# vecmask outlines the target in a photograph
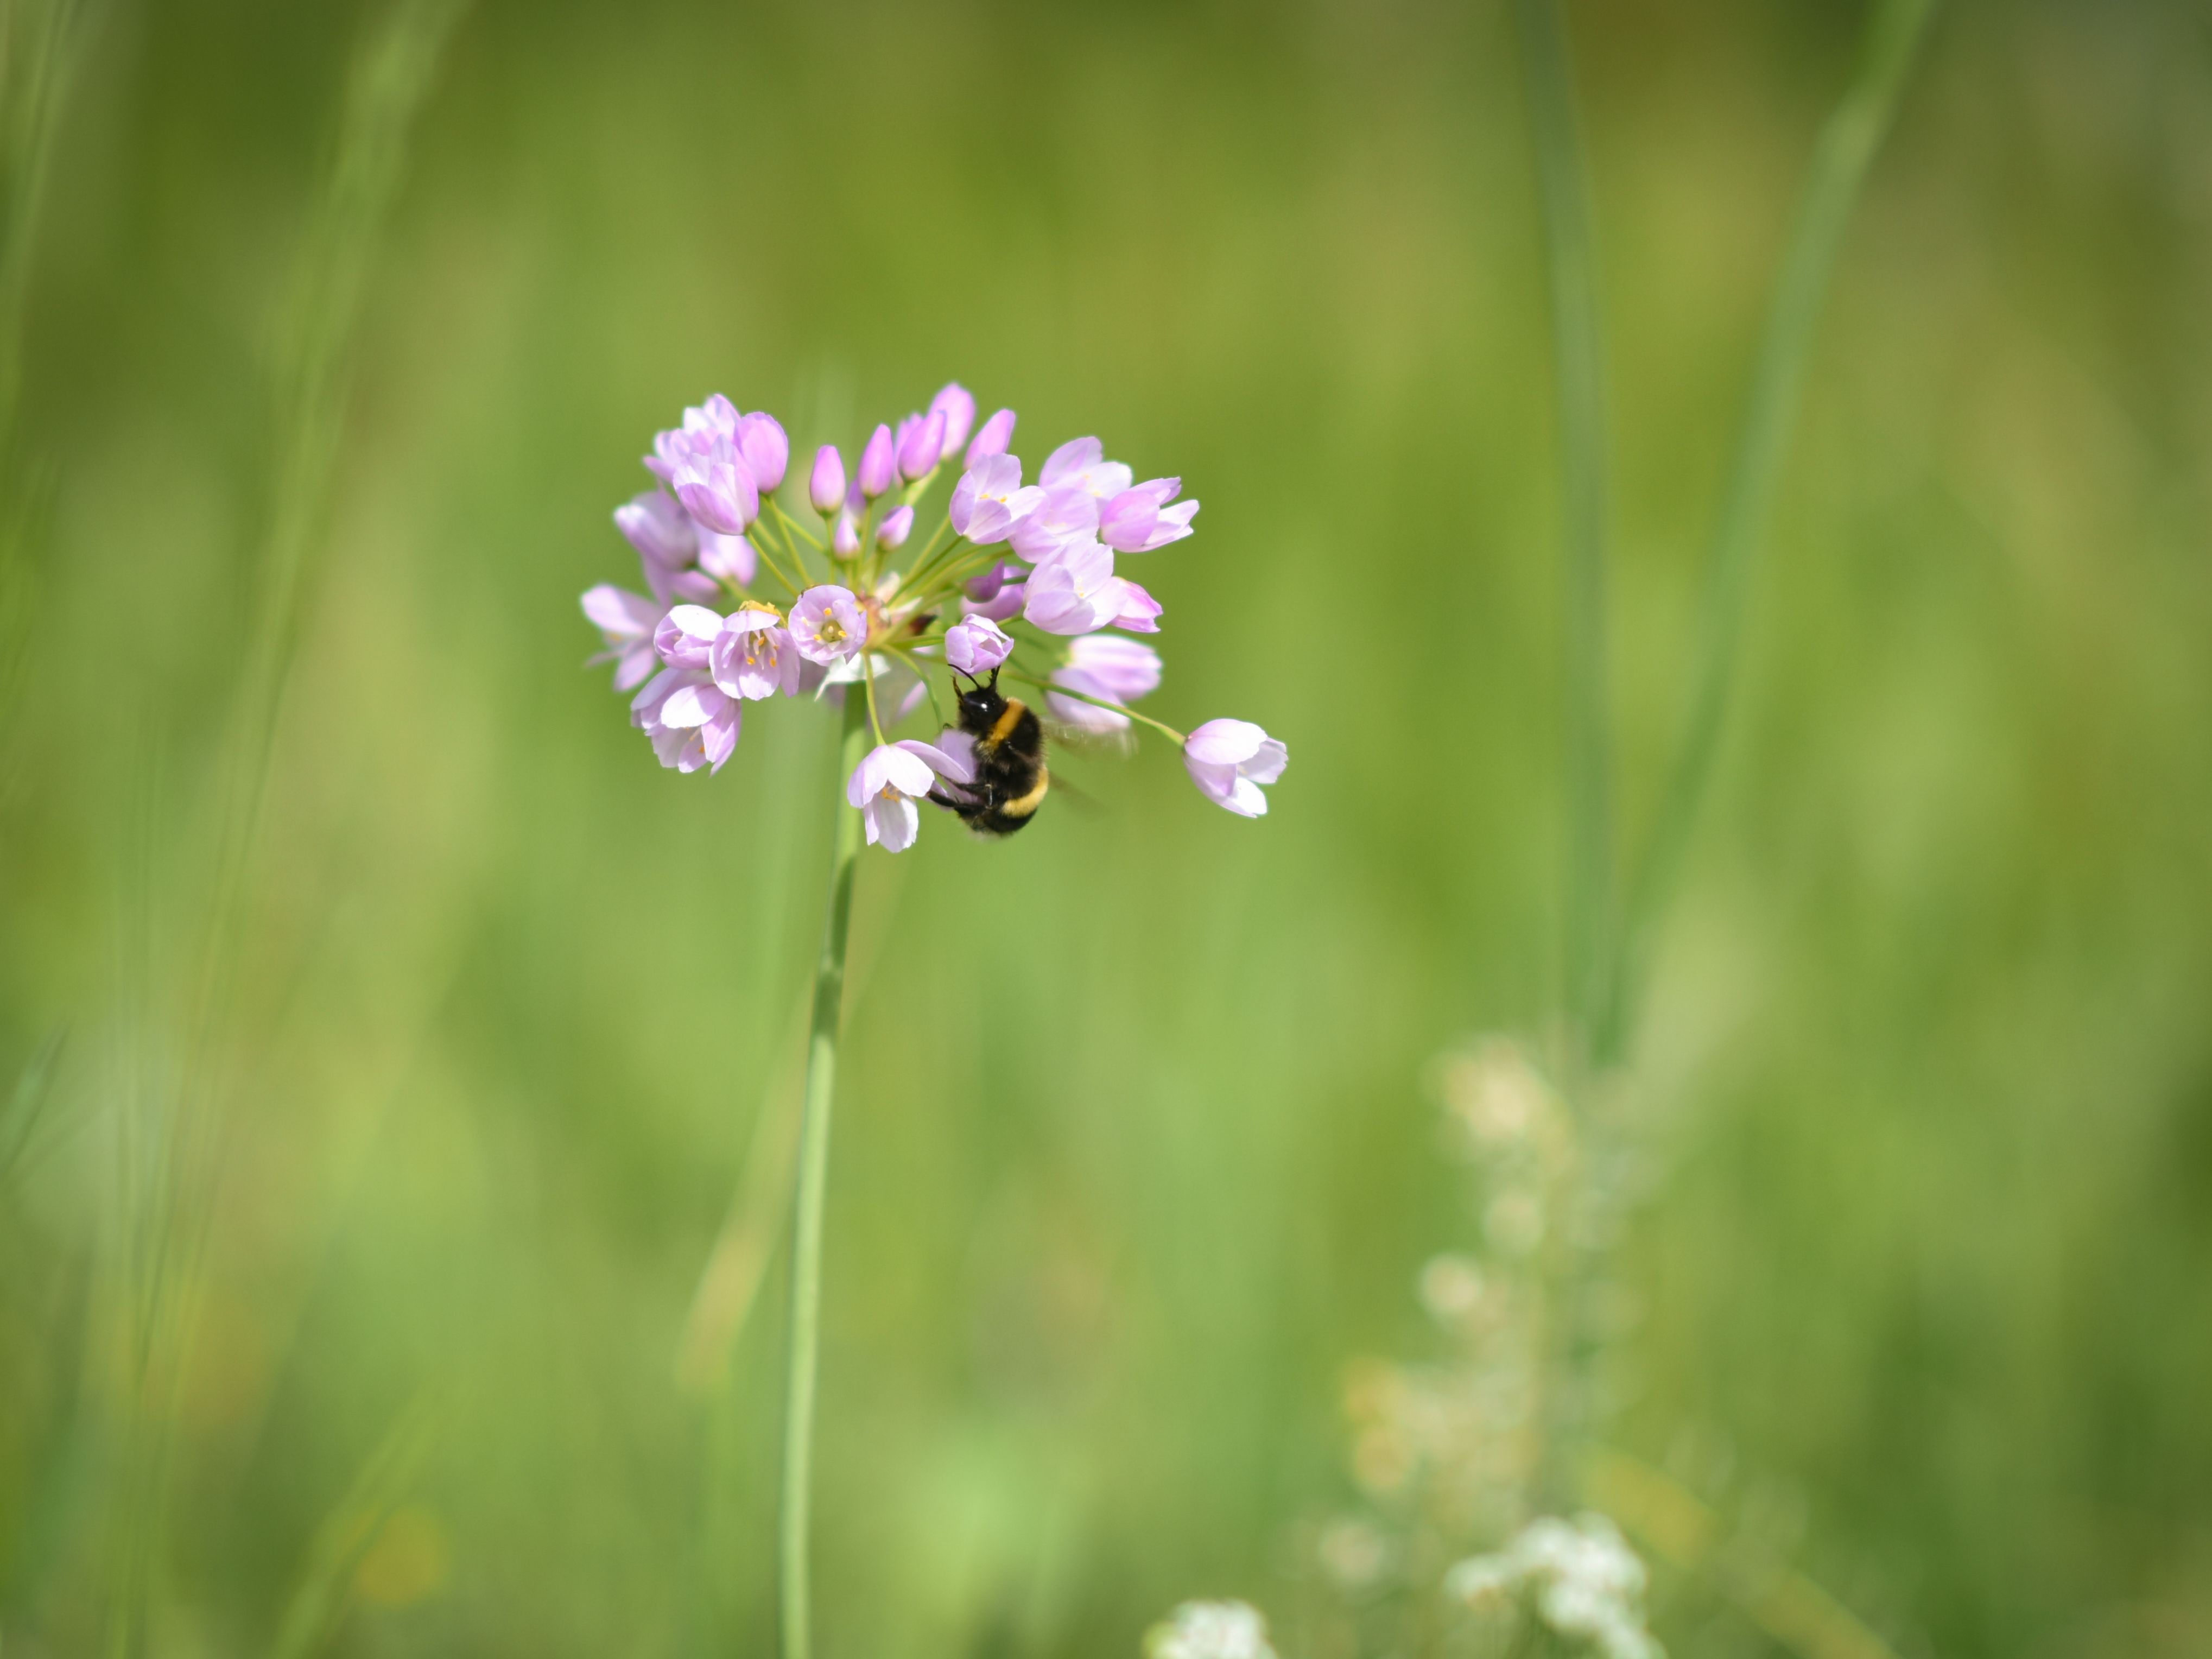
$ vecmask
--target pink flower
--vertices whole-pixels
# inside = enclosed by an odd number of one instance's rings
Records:
[[[715,393],[702,406],[686,409],[683,427],[656,434],[653,455],[646,458],[646,465],[672,489],[690,516],[707,527],[726,535],[740,535],[759,512],[758,483],[740,450],[741,416],[727,398]]]
[[[1146,590],[1133,580],[1121,578],[1122,589],[1121,609],[1109,625],[1131,632],[1156,633],[1159,631],[1158,619],[1164,608]]]
[[[828,666],[858,655],[866,645],[868,626],[865,614],[854,592],[840,585],[819,585],[810,588],[799,597],[790,616],[789,630],[800,656]]]
[[[948,629],[945,641],[945,661],[951,667],[972,677],[980,677],[1000,666],[1012,653],[1015,644],[995,621],[987,616],[973,615]]]
[[[591,588],[581,596],[581,606],[588,620],[600,629],[608,649],[592,657],[586,665],[611,660],[616,663],[614,690],[629,691],[653,674],[657,659],[653,638],[661,614],[661,606],[653,601],[605,583]]]
[[[861,454],[858,470],[858,485],[866,499],[871,501],[888,491],[896,478],[896,450],[890,426],[881,423],[872,432]]]
[[[1185,766],[1201,793],[1223,808],[1249,818],[1265,815],[1268,802],[1260,786],[1274,783],[1287,765],[1287,746],[1271,738],[1256,724],[1230,719],[1216,719],[1200,726],[1188,736],[1184,746]]]
[[[967,442],[975,420],[977,408],[973,396],[957,381],[946,384],[931,402],[930,413],[944,415],[945,422],[938,463],[947,461]]]
[[[1066,635],[1087,634],[1110,624],[1121,615],[1128,584],[1113,575],[1113,551],[1093,539],[1070,545],[1037,566],[1028,580],[1023,613],[1026,620],[1047,632]]]
[[[915,519],[915,508],[910,505],[902,505],[887,514],[878,529],[876,539],[879,546],[888,551],[895,551],[905,543],[911,532]]]
[[[835,445],[824,445],[817,452],[810,477],[810,501],[817,513],[826,518],[836,512],[846,493],[847,476],[842,454]]]
[[[643,459],[646,465],[664,484],[672,484],[676,465],[697,444],[702,444],[719,435],[735,441],[739,414],[726,398],[719,393],[710,396],[702,405],[686,408],[681,427],[656,434],[653,454]]]
[[[754,477],[730,437],[716,434],[690,447],[674,459],[670,481],[677,496],[687,512],[703,526],[726,535],[740,535],[759,514],[759,490]]]
[[[797,694],[803,661],[793,636],[771,611],[745,608],[729,616],[710,647],[709,667],[715,686],[729,696],[749,700]]]
[[[934,410],[928,415],[911,416],[901,422],[897,442],[898,465],[901,475],[909,482],[925,477],[937,465],[944,447],[946,416],[943,410]]]
[[[1157,690],[1162,673],[1161,659],[1149,646],[1103,633],[1072,640],[1067,665],[1052,672],[1051,682],[1069,690],[1126,705]],[[1087,731],[1114,732],[1126,730],[1131,723],[1126,715],[1057,693],[1047,693],[1046,703],[1056,718],[1067,726]]]
[[[723,626],[723,617],[706,607],[683,604],[672,609],[659,623],[653,636],[653,647],[662,660],[673,668],[703,671],[709,667],[709,650]]]
[[[1013,526],[1011,539],[1016,555],[1032,562],[1042,562],[1072,544],[1095,540],[1099,521],[1099,503],[1095,497],[1077,487],[1064,485],[1038,490],[1038,498]]]
[[[995,412],[986,422],[969,447],[963,465],[970,471],[989,457],[1007,453],[1017,422],[1016,413],[1010,409],[1002,408]]]
[[[781,424],[769,414],[757,411],[741,416],[737,422],[734,437],[740,454],[762,494],[771,494],[780,486],[788,465],[789,441]]]
[[[1079,489],[1098,501],[1109,499],[1129,489],[1134,478],[1132,470],[1125,465],[1103,460],[1103,446],[1097,437],[1084,437],[1062,445],[1048,458],[1038,480],[1048,490],[1065,487]]]
[[[1180,478],[1156,479],[1123,490],[1108,500],[1100,513],[1100,538],[1118,551],[1135,553],[1152,550],[1192,534],[1190,521],[1200,505],[1195,500],[1170,505],[1180,490]]]
[[[911,846],[918,835],[919,816],[916,802],[928,796],[940,775],[961,782],[971,782],[975,773],[965,757],[910,738],[875,747],[862,761],[848,781],[848,803],[863,811],[867,841],[896,854]]]
[[[834,556],[841,560],[848,561],[857,557],[860,550],[859,524],[860,514],[849,507],[840,511],[832,533],[831,551]]]
[[[1014,456],[1001,454],[984,459],[964,472],[954,489],[947,510],[954,530],[977,545],[988,546],[1003,541],[1045,495],[1042,489],[1021,486],[1021,462]]]
[[[700,555],[700,530],[676,501],[659,489],[639,495],[614,512],[616,524],[638,553],[647,586],[664,607],[675,599],[703,600],[716,598],[717,589],[712,575],[690,568]]]
[[[966,583],[962,607],[964,613],[1002,623],[1020,613],[1026,597],[1025,579],[1029,572],[1021,565],[1010,561],[1001,561]]]
[[[714,685],[701,671],[670,667],[653,677],[632,702],[632,721],[647,733],[663,765],[688,774],[705,765],[718,772],[734,750],[742,726],[742,705]]]
[[[699,532],[699,564],[702,574],[743,586],[750,586],[757,572],[757,556],[749,540],[742,536],[728,536],[702,528]]]

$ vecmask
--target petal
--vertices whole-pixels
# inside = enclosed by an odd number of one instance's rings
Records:
[[[729,696],[710,684],[685,684],[672,692],[659,708],[659,722],[672,727],[690,728],[706,725],[731,705]]]
[[[1242,775],[1259,784],[1271,784],[1277,781],[1287,767],[1287,746],[1279,740],[1268,738],[1262,742],[1254,757],[1243,763],[1239,769]]]
[[[660,615],[660,608],[648,599],[607,584],[601,584],[588,590],[581,596],[581,607],[588,620],[603,631],[610,640],[637,638],[649,639]]]
[[[1095,435],[1072,440],[1055,449],[1048,458],[1040,473],[1040,482],[1048,489],[1067,477],[1101,461],[1103,455],[1102,441]]]
[[[1264,729],[1250,722],[1231,719],[1217,719],[1205,723],[1190,733],[1185,746],[1186,755],[1202,763],[1234,767],[1250,759],[1268,739]]]
[[[919,758],[933,774],[949,778],[960,784],[972,782],[975,773],[971,746],[955,748],[940,738],[939,745],[915,739],[902,739],[893,746]],[[914,794],[927,794],[927,788],[903,792]],[[967,738],[966,732],[947,733]]]

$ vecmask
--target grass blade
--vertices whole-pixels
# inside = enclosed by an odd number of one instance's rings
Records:
[[[1544,223],[1559,413],[1565,582],[1566,849],[1565,946],[1566,1004],[1576,1066],[1585,1062],[1605,984],[1613,902],[1612,769],[1607,607],[1607,473],[1604,379],[1595,259],[1586,173],[1574,103],[1569,46],[1557,0],[1516,0],[1515,13],[1522,55]]]
[[[53,1142],[47,1114],[57,1065],[65,1040],[65,1030],[58,1027],[44,1040],[25,1066],[4,1106],[0,1106],[0,1194],[4,1194],[18,1177],[27,1174]]]
[[[1889,125],[1934,0],[1879,0],[1870,17],[1852,82],[1821,131],[1771,305],[1704,578],[1694,690],[1685,727],[1668,774],[1647,846],[1632,886],[1619,968],[1600,1027],[1600,1059],[1618,1059],[1631,1036],[1643,965],[1676,882],[1695,818],[1710,782],[1738,663],[1754,559],[1771,504],[1820,311],[1863,180]]]

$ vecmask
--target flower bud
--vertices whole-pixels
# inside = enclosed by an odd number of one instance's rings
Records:
[[[846,493],[847,484],[846,469],[840,452],[835,445],[823,445],[817,453],[810,480],[810,500],[816,512],[825,519],[836,512]]]
[[[1017,417],[1013,410],[1002,408],[991,416],[969,446],[964,459],[965,466],[972,470],[982,460],[1007,452],[1016,425]]]
[[[926,416],[916,416],[902,422],[898,453],[901,475],[909,481],[923,477],[937,465],[942,450],[946,416],[943,411],[935,411]]]
[[[915,520],[915,508],[910,505],[902,505],[888,514],[878,527],[876,538],[879,546],[887,551],[896,550],[906,542],[911,532]]]
[[[943,413],[946,422],[938,459],[947,462],[967,441],[975,417],[976,407],[974,397],[957,381],[950,383],[939,392],[930,405],[930,413]]]
[[[857,520],[853,512],[846,511],[839,514],[832,537],[831,550],[834,556],[842,560],[852,560],[861,551]]]
[[[888,425],[879,424],[870,436],[859,463],[858,483],[864,497],[872,500],[884,494],[890,488],[896,478],[896,454],[891,431]]]

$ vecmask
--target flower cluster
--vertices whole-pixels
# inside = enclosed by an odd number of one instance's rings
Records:
[[[786,428],[767,412],[743,413],[720,394],[684,412],[681,426],[658,434],[644,462],[659,484],[615,511],[615,522],[641,558],[645,594],[602,584],[582,595],[584,614],[603,634],[617,691],[632,693],[631,718],[667,768],[719,770],[738,745],[746,703],[772,697],[865,696],[875,745],[847,782],[848,800],[865,811],[869,841],[899,852],[918,834],[918,804],[975,781],[965,732],[946,731],[935,741],[890,740],[889,732],[937,696],[927,671],[937,665],[973,680],[1006,676],[1042,694],[1042,708],[1066,735],[1127,738],[1142,724],[1176,741],[1193,782],[1208,799],[1242,817],[1260,817],[1288,759],[1285,746],[1250,721],[1214,719],[1184,734],[1131,708],[1160,684],[1160,655],[1135,635],[1159,633],[1163,605],[1117,563],[1189,538],[1200,502],[1182,498],[1179,477],[1139,480],[1091,436],[1059,445],[1030,482],[1012,447],[1017,416],[1003,408],[977,427],[975,398],[954,382],[922,412],[875,428],[851,466],[836,445],[818,448],[805,478],[812,528],[779,499],[792,459]],[[918,536],[915,511],[937,479],[958,469],[933,532]]]
[[[1641,1600],[1647,1577],[1644,1567],[1608,1518],[1586,1512],[1571,1523],[1555,1518],[1540,1518],[1524,1528],[1503,1552],[1462,1560],[1447,1575],[1447,1590],[1478,1611],[1502,1611],[1526,1595],[1536,1616],[1559,1635],[1589,1644],[1607,1659],[1662,1659],[1662,1649],[1645,1627]]]

